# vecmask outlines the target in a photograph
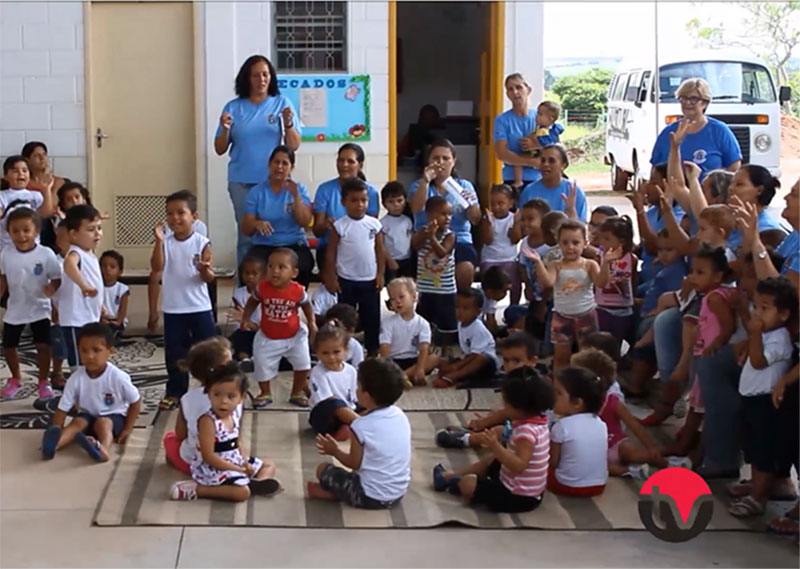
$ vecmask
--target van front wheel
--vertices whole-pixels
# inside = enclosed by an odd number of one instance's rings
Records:
[[[611,163],[611,186],[613,191],[618,192],[625,192],[628,186],[629,174],[617,166],[615,161],[612,158]]]

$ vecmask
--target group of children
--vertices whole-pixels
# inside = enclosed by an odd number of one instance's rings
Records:
[[[575,208],[554,212],[542,198],[515,205],[513,189],[502,184],[491,189],[488,208],[478,227],[482,246],[481,287],[456,289],[452,202],[439,195],[426,199],[424,226],[414,231],[403,186],[395,181],[385,185],[381,196],[388,213],[380,220],[367,216],[368,192],[364,182],[354,177],[340,184],[346,215],[334,222],[320,287],[312,294],[296,281],[299,261],[293,249],[278,248],[265,260],[248,256],[241,264],[232,313],[239,326],[229,342],[217,336],[207,284],[214,281],[210,241],[198,228],[196,197],[183,190],[166,197],[166,223],[155,227],[151,268],[163,285],[164,338],[168,380],[162,409],[179,409],[175,431],[164,438],[168,462],[193,478],[171,488],[171,499],[217,498],[236,501],[280,491],[273,462],[248,456],[238,439],[250,372],[260,387],[252,405],[260,409],[273,403],[270,385],[285,358],[294,370],[290,403],[310,409],[309,424],[317,435],[317,448],[351,470],[322,463],[307,490],[310,497],[341,500],[357,507],[387,508],[402,498],[410,482],[411,441],[409,421],[396,404],[405,389],[431,381],[435,387],[500,385],[503,406],[466,424],[437,432],[437,444],[446,447],[480,447],[489,451],[483,460],[463,470],[433,469],[433,486],[499,512],[529,511],[539,506],[545,491],[588,497],[603,492],[609,474],[646,478],[648,466],[687,465],[685,444],[702,425],[707,458],[720,456],[729,437],[720,432],[737,428],[740,397],[747,432],[745,449],[753,468],[753,483],[730,508],[733,515],[759,514],[776,478],[784,476],[784,450],[775,442],[779,423],[770,393],[793,364],[792,326],[797,322],[797,292],[786,278],[754,279],[746,258],[736,265],[736,251],[726,247],[736,221],[728,205],[710,205],[682,225],[664,179],[646,185],[647,199],[663,227],[654,231],[641,192],[632,196],[643,244],[639,259],[635,252],[632,221],[605,205],[593,211],[588,227],[575,217]],[[108,460],[111,442],[125,442],[139,411],[139,395],[129,376],[109,362],[116,334],[124,327],[129,290],[119,281],[124,259],[111,250],[96,258],[102,218],[83,191],[57,193],[58,215],[49,187],[43,193],[27,190],[25,159],[12,156],[3,165],[9,189],[0,191],[2,288],[9,293],[2,340],[12,374],[1,395],[12,399],[20,388],[17,348],[23,327],[30,324],[39,355],[39,396],[53,397],[48,378],[51,348],[61,337],[72,372],[41,446],[45,459],[75,440],[96,460]],[[683,353],[674,376],[689,382],[690,415],[675,448],[659,449],[627,408],[618,379],[621,367],[632,365],[631,393],[643,388],[654,316],[676,304],[684,311]],[[41,217],[55,224],[53,250],[37,242]],[[739,320],[746,322],[740,364],[731,358]],[[455,329],[461,356],[453,359],[446,333]],[[512,302],[499,325],[496,304],[510,293]],[[386,283],[390,316],[382,319],[380,297]],[[552,373],[536,363],[539,357],[553,354]],[[634,347],[632,361],[619,355],[623,341]],[[190,390],[189,374],[203,385]],[[65,427],[66,413],[79,412]],[[348,453],[336,443],[350,440]],[[734,301],[736,277],[741,301]],[[364,347],[353,335],[362,331]]]

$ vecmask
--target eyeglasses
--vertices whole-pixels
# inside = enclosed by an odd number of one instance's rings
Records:
[[[679,101],[682,102],[687,102],[693,104],[697,104],[701,102],[706,102],[707,100],[701,97],[695,96],[681,96],[683,97],[679,97]]]

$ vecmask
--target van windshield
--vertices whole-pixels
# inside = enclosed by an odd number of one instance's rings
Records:
[[[662,102],[676,102],[675,92],[685,79],[696,77],[705,79],[710,85],[713,101],[723,103],[776,103],[776,93],[769,74],[766,68],[755,64],[739,62],[699,61],[665,65],[660,68],[659,87],[659,97]]]

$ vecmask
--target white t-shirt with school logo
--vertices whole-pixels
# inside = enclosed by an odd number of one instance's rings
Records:
[[[396,313],[382,321],[379,339],[379,344],[386,344],[390,345],[389,359],[409,359],[419,357],[419,344],[431,342],[431,329],[429,323],[421,316],[415,313],[411,320],[406,320]]]
[[[322,363],[318,363],[311,371],[309,380],[311,394],[309,398],[309,404],[311,408],[323,401],[332,398],[336,398],[347,403],[350,408],[356,409],[357,372],[354,367],[345,362],[341,371],[330,371]]]
[[[382,230],[381,222],[374,218],[366,215],[360,219],[354,219],[346,215],[335,222],[334,227],[340,238],[337,253],[336,271],[339,277],[352,281],[370,281],[375,279],[377,275],[377,259],[375,249],[375,238]]]
[[[12,244],[0,251],[0,274],[4,275],[8,284],[9,298],[3,321],[11,325],[21,325],[51,318],[51,301],[43,292],[50,280],[61,278],[61,266],[55,254],[50,248],[39,245],[28,251],[21,252]]]
[[[409,258],[411,251],[411,236],[413,232],[413,222],[408,216],[404,215],[395,216],[387,214],[380,219],[383,229],[387,256],[396,261],[404,260]]]
[[[459,322],[458,325],[458,333],[459,345],[462,351],[465,355],[474,354],[482,354],[490,357],[497,364],[499,364],[494,337],[480,318],[476,318],[473,322],[465,326]]]
[[[122,300],[125,296],[130,294],[130,290],[127,285],[117,280],[113,285],[108,286],[104,286],[103,295],[103,307],[107,315],[111,319],[115,319],[117,318]],[[123,326],[127,326],[128,324],[127,316],[123,322]]]
[[[117,414],[126,415],[131,404],[140,400],[140,394],[128,374],[109,362],[102,374],[95,378],[91,378],[86,371],[84,366],[80,366],[68,379],[62,396],[58,405],[58,409],[64,412],[69,412],[75,405],[81,412],[85,412],[95,417]]]

